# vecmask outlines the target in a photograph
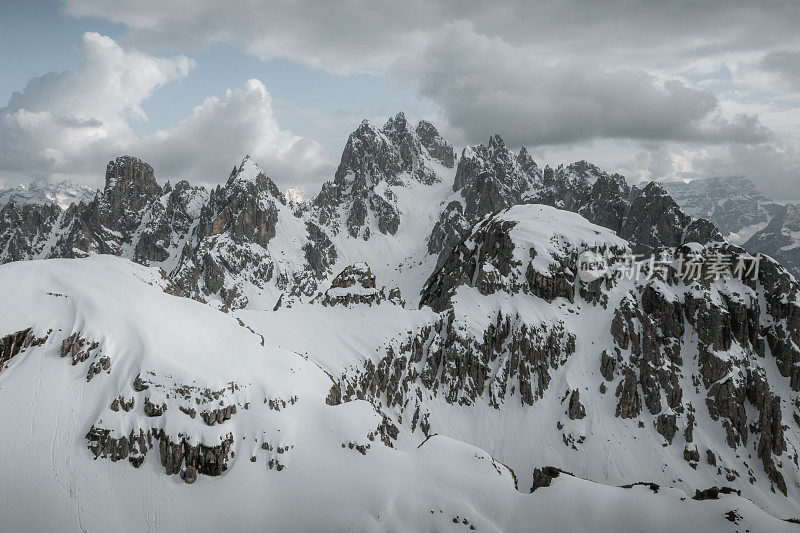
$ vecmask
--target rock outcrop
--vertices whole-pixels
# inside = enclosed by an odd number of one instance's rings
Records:
[[[368,265],[362,262],[348,266],[333,279],[330,286],[318,300],[324,306],[344,305],[345,306],[363,304],[371,306],[378,305],[382,302],[388,302],[401,306],[405,305],[398,288],[394,288],[387,291],[386,287],[377,288],[375,276]]]
[[[439,256],[441,262],[458,242],[463,239],[471,226],[488,214],[522,202],[526,194],[536,187],[541,177],[541,172],[524,146],[518,154],[514,154],[505,144],[501,136],[497,134],[490,138],[487,145],[482,144],[464,149],[459,160],[452,190],[460,193],[458,200],[451,201],[442,212],[428,240],[428,252]]]
[[[412,130],[403,113],[399,113],[379,129],[366,120],[349,137],[333,181],[324,184],[320,193],[314,201],[319,224],[330,228],[334,234],[344,229],[352,237],[368,240],[374,227],[382,234],[395,235],[401,221],[395,198],[389,186],[403,185],[404,176],[424,184],[432,184],[439,179],[433,168],[433,162],[452,167],[453,161],[452,147],[440,137],[434,127],[427,122],[418,124],[416,130]]]

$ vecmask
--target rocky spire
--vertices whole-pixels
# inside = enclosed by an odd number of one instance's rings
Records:
[[[447,168],[453,168],[455,160],[455,152],[451,144],[441,137],[435,127],[427,121],[421,120],[416,127],[415,132],[421,144],[427,151],[430,156],[438,161]]]
[[[487,145],[482,144],[465,148],[459,161],[453,185],[453,191],[460,191],[461,201],[450,202],[434,228],[428,241],[428,249],[430,254],[439,254],[441,260],[444,254],[449,253],[453,246],[464,237],[466,230],[479,220],[488,214],[522,202],[526,195],[532,191],[540,179],[540,173],[536,164],[524,148],[516,156],[506,145],[500,134],[495,134],[489,138]]]
[[[107,164],[105,176],[105,189],[106,193],[113,190],[122,188],[132,193],[139,191],[152,191],[158,187],[152,167],[138,158],[128,155],[118,157]]]
[[[324,184],[320,193],[314,201],[320,224],[328,226],[334,234],[344,225],[351,236],[368,240],[374,231],[394,235],[400,225],[400,214],[393,191],[388,186],[402,186],[409,179],[431,185],[439,180],[434,168],[434,161],[446,166],[454,159],[451,146],[440,137],[432,125],[419,123],[416,130],[412,130],[403,112],[399,112],[379,129],[366,120],[349,136],[333,181]],[[371,218],[377,221],[377,227],[370,227],[368,222]],[[422,131],[425,140],[424,144],[417,132]],[[342,206],[346,215],[342,217]]]

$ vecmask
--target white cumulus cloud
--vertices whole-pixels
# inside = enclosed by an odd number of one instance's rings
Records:
[[[108,160],[123,153],[137,155],[151,163],[161,178],[186,178],[196,182],[211,183],[223,180],[237,160],[250,153],[269,173],[283,183],[319,182],[322,174],[331,170],[327,156],[318,144],[281,129],[276,121],[267,89],[260,80],[249,80],[243,88],[229,89],[223,97],[209,97],[174,127],[137,137],[129,121],[148,119],[141,104],[163,85],[186,77],[196,63],[186,56],[159,57],[121,46],[111,38],[94,33],[85,33],[78,47],[82,62],[75,71],[55,72],[30,80],[24,89],[13,94],[6,106],[0,109],[0,173],[10,183],[9,175],[23,180],[32,176],[71,176],[97,185]]]

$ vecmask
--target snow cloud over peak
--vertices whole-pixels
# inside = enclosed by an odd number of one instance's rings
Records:
[[[132,121],[148,120],[141,104],[163,85],[186,77],[197,63],[186,56],[160,57],[122,46],[108,36],[85,32],[78,47],[81,63],[74,71],[52,72],[31,80],[22,91],[14,93],[6,106],[0,109],[0,173],[8,183],[27,180],[30,176],[71,176],[94,185],[100,182],[107,161],[122,153],[136,154],[151,163],[160,178],[186,178],[203,184],[223,181],[236,159],[250,152],[277,181],[319,181],[320,174],[328,168],[326,157],[318,144],[281,129],[274,116],[269,92],[261,81],[251,78],[243,88],[228,89],[222,97],[209,97],[173,127],[142,136],[137,135],[131,126]]]

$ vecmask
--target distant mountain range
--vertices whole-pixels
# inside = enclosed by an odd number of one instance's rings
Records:
[[[0,191],[0,207],[10,202],[20,205],[37,204],[56,204],[62,209],[66,209],[72,204],[91,201],[96,194],[95,190],[80,184],[75,183],[70,180],[65,180],[53,183],[41,180],[36,180],[27,185],[21,185]]]
[[[685,182],[664,182],[663,186],[687,214],[708,219],[714,223],[729,242],[740,245],[752,253],[761,253],[773,257],[800,278],[800,206],[791,204],[779,204],[759,191],[752,181],[744,177],[713,177]]]

